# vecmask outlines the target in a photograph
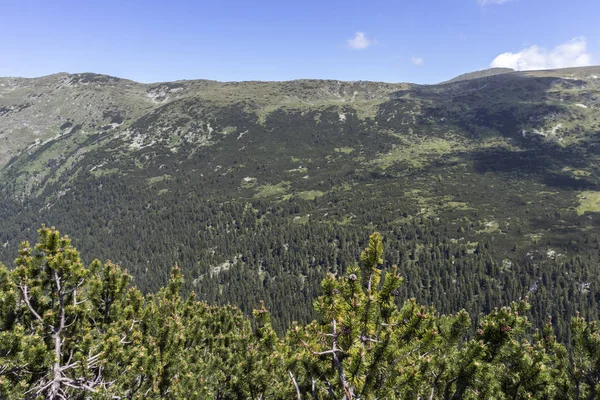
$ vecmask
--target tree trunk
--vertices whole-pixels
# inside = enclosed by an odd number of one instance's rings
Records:
[[[53,368],[53,382],[50,395],[50,400],[54,400],[59,398],[59,393],[60,391],[62,374],[60,361],[61,353],[61,344],[60,331],[56,330],[54,334],[55,360]]]

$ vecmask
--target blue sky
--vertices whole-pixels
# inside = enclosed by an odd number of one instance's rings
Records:
[[[544,68],[600,63],[600,0],[403,0],[383,1],[321,0],[185,1],[169,0],[121,1],[0,0],[0,76],[34,77],[59,72],[98,72],[145,82],[169,81],[178,79],[253,80],[280,80],[311,78],[400,82],[435,83],[465,72],[487,68],[491,65],[510,66],[521,69]]]

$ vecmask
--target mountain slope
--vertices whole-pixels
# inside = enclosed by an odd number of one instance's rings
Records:
[[[344,271],[368,230],[381,230],[388,241],[389,261],[400,264],[409,283],[403,291],[448,312],[464,307],[482,311],[530,293],[538,303],[533,312],[568,317],[583,305],[597,319],[596,301],[600,194],[598,171],[600,67],[563,70],[507,73],[426,86],[403,84],[301,80],[288,82],[244,82],[184,81],[146,85],[96,74],[59,74],[36,79],[0,78],[0,182],[0,241],[0,259],[9,263],[19,241],[32,236],[40,222],[51,224],[78,237],[77,246],[90,257],[111,257],[133,272],[142,290],[154,290],[166,281],[170,265],[177,262],[190,278],[186,286],[211,302],[232,302],[249,311],[263,297],[282,326],[312,317],[311,303],[326,272]],[[552,294],[565,292],[565,304],[552,302]]]
[[[447,81],[441,82],[440,84],[454,83],[456,82],[487,77],[497,75],[509,73],[514,72],[514,70],[510,68],[491,68],[478,71],[462,74],[451,79]]]

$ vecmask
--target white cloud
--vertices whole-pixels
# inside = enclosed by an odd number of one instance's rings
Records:
[[[418,66],[422,66],[424,63],[424,59],[421,57],[414,56],[411,58],[411,62],[416,65]]]
[[[585,37],[577,37],[550,50],[534,45],[526,48],[517,53],[506,52],[497,56],[491,63],[491,67],[506,67],[518,70],[534,70],[558,68],[584,66],[592,65],[592,58],[586,49],[587,45]]]
[[[497,5],[506,3],[513,0],[477,0],[480,5],[483,6],[492,5],[497,4]]]
[[[356,32],[355,37],[351,39],[348,39],[347,43],[350,48],[359,50],[361,49],[365,49],[372,45],[373,41],[367,38],[365,34],[362,32]]]

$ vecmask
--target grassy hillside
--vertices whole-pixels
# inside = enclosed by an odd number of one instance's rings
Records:
[[[509,73],[515,71],[510,68],[491,68],[483,70],[462,74],[440,84],[451,83],[468,80],[482,78],[496,75]]]

